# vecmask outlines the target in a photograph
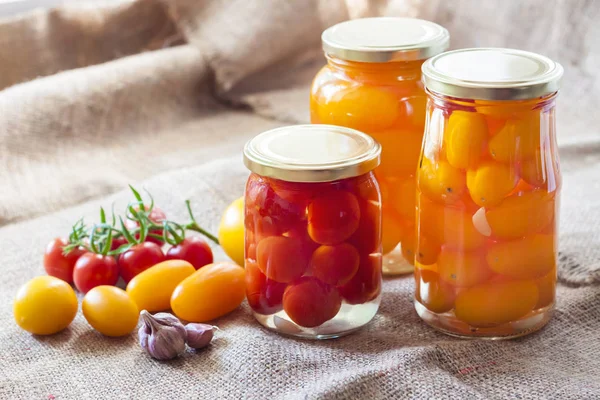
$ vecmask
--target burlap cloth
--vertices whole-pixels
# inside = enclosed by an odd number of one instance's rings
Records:
[[[591,1],[529,1],[525,2],[304,0],[139,1],[101,7],[80,5],[38,12],[0,22],[0,117],[0,303],[0,399],[36,399],[319,398],[417,398],[480,399],[511,398],[600,399],[600,119],[596,108],[600,101],[600,82],[597,71],[600,58],[600,3]],[[309,79],[323,62],[318,46],[321,29],[349,17],[380,14],[417,16],[439,22],[451,31],[453,47],[480,46],[518,47],[540,52],[560,61],[567,69],[559,105],[559,139],[564,179],[561,216],[560,260],[557,314],[550,324],[536,335],[506,342],[462,341],[438,334],[421,323],[411,305],[413,283],[410,277],[385,280],[381,311],[363,331],[335,341],[315,342],[287,339],[261,329],[253,320],[246,305],[216,323],[222,328],[210,349],[169,362],[157,363],[141,352],[134,335],[118,339],[105,338],[91,329],[80,314],[68,330],[51,337],[33,337],[18,329],[12,318],[12,299],[18,286],[42,272],[41,257],[45,244],[53,237],[67,233],[71,223],[82,215],[92,222],[100,205],[119,209],[129,197],[123,189],[128,182],[147,188],[174,219],[186,216],[182,200],[191,198],[200,220],[214,232],[224,206],[241,194],[247,173],[241,163],[241,144],[258,132],[291,122],[306,122]],[[215,248],[218,259],[226,257]]]

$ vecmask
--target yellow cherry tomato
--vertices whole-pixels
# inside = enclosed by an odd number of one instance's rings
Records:
[[[482,164],[476,169],[467,171],[467,185],[471,198],[478,206],[489,207],[500,204],[505,197],[515,188],[519,179],[518,178],[513,167],[509,165],[492,161],[489,161]]]
[[[219,242],[224,251],[233,261],[242,266],[244,265],[244,200],[242,196],[230,204],[225,211],[220,222],[218,233]]]
[[[85,318],[92,327],[104,335],[114,337],[127,335],[135,329],[137,325],[139,314],[138,308],[134,302],[125,291],[114,286],[102,285],[89,290],[82,301],[82,311]]]
[[[40,335],[50,335],[65,329],[73,320],[77,312],[78,302],[74,291],[69,284],[60,279],[50,276],[40,276],[30,280],[19,289],[14,301],[13,310],[16,323],[23,329],[33,334]]]
[[[461,197],[466,187],[466,175],[461,171],[453,167],[448,163],[444,161],[439,161],[434,163],[423,157],[418,173],[417,185],[421,191],[430,198],[435,201],[447,204],[452,204],[457,202]]]
[[[415,269],[415,283],[416,281],[415,295],[416,299],[432,312],[439,313],[443,313],[449,311],[454,307],[455,293],[454,287],[439,278],[439,274],[433,271],[427,270]]]
[[[508,120],[495,136],[490,139],[489,144],[489,152],[494,159],[501,162],[513,163],[529,159],[534,157],[541,144],[540,129],[540,116],[539,112],[534,112],[526,118],[522,119],[514,119]]]
[[[554,194],[543,191],[535,190],[528,192],[524,192],[513,195],[506,198],[497,206],[486,211],[486,220],[491,229],[493,235],[499,238],[519,238],[534,233],[540,232],[549,225],[553,220],[555,212],[555,207]]]
[[[489,247],[486,259],[489,266],[496,273],[518,279],[538,278],[543,276],[555,267],[557,250],[556,243],[554,235],[542,234],[537,234],[518,240],[495,243]]]
[[[165,311],[170,309],[170,299],[177,285],[186,278],[194,273],[195,269],[189,262],[182,260],[168,260],[155,265],[135,276],[128,284],[126,290],[130,297],[136,304],[139,310],[146,310],[150,312]]]
[[[556,269],[553,269],[544,276],[536,281],[538,288],[539,292],[539,296],[538,301],[534,309],[536,309],[548,306],[553,303],[555,296],[557,273]]]
[[[204,266],[182,281],[174,291],[170,302],[172,311],[181,319],[192,322],[206,322],[227,314],[239,306],[245,297],[245,269],[232,263],[216,263]]]
[[[473,112],[457,111],[453,111],[449,118],[444,139],[446,147],[446,154],[449,164],[456,168],[463,169],[475,167],[479,161],[483,153],[485,142],[488,136],[488,128],[486,120],[483,114]]]
[[[367,132],[371,132],[387,128],[393,124],[400,114],[399,99],[394,93],[385,89],[369,85],[358,85],[347,82],[337,81],[331,88],[323,87],[317,102],[318,109],[317,113],[320,123],[344,126]]]
[[[414,177],[410,177],[390,185],[390,198],[389,202],[397,213],[405,219],[412,221],[414,221],[415,217],[416,193],[416,181]]]
[[[444,207],[431,201],[425,196],[419,193],[419,230],[429,237],[434,243],[438,243],[447,247],[462,250],[472,250],[477,249],[485,244],[485,237],[478,231],[473,222],[473,214],[465,210],[457,209],[448,207]]]
[[[469,252],[455,251],[447,248],[443,248],[438,257],[437,262],[439,272],[441,279],[453,286],[460,287],[470,287],[486,281],[492,274],[486,263],[484,255],[480,252]]]
[[[379,174],[388,177],[402,177],[415,174],[421,151],[423,132],[417,131],[410,131],[399,129],[390,129],[379,131],[367,131],[370,135],[378,141],[382,145],[381,163],[377,170]]]
[[[531,312],[538,301],[538,287],[533,281],[527,280],[525,281],[493,282],[482,284],[460,292],[455,300],[455,314],[457,318],[475,327],[490,327],[515,321]]]
[[[399,216],[397,215],[391,210],[387,208],[383,208],[382,213],[382,254],[386,254],[392,251],[397,246],[401,239],[403,234],[403,227]]]

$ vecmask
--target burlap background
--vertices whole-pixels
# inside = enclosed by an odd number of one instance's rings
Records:
[[[594,109],[600,102],[600,80],[596,71],[600,55],[600,4],[592,1],[530,1],[526,2],[309,0],[165,1],[142,0],[99,8],[77,5],[0,22],[0,120],[0,240],[2,244],[0,292],[0,399],[154,398],[517,398],[594,399],[600,397],[600,160],[600,116]],[[324,61],[318,49],[320,30],[347,17],[380,14],[418,16],[440,22],[451,31],[453,46],[511,46],[537,51],[558,59],[567,69],[559,104],[559,138],[564,178],[561,221],[561,264],[556,317],[541,333],[509,342],[460,341],[436,333],[420,322],[411,305],[413,285],[410,277],[385,280],[381,312],[366,329],[343,339],[318,343],[286,339],[261,329],[252,319],[246,306],[217,322],[223,330],[209,349],[168,363],[153,362],[140,351],[134,336],[112,340],[95,333],[80,315],[66,332],[40,339],[20,331],[12,320],[12,299],[17,288],[29,278],[42,273],[41,255],[47,240],[67,232],[71,223],[81,216],[93,221],[100,205],[120,209],[129,196],[123,189],[128,182],[147,188],[172,217],[185,217],[183,199],[191,198],[200,219],[214,232],[222,209],[241,193],[247,175],[241,163],[241,145],[256,133],[288,122],[307,121],[307,95],[311,76]]]

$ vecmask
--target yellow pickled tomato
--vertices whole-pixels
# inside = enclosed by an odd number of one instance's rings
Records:
[[[500,204],[505,197],[514,189],[519,180],[512,166],[492,161],[489,161],[482,164],[476,169],[467,171],[467,186],[472,199],[478,206],[488,207]]]
[[[461,111],[453,111],[449,118],[444,139],[446,150],[446,156],[449,164],[456,168],[464,169],[475,167],[479,161],[483,152],[485,142],[488,136],[488,127],[484,115],[478,113]]]
[[[520,193],[505,198],[501,204],[486,211],[486,219],[493,235],[499,238],[519,238],[534,233],[540,232],[545,228],[553,221],[555,212],[555,203],[553,194],[543,191],[535,190],[533,191]]]
[[[399,100],[394,93],[374,86],[360,85],[339,82],[335,85],[327,85],[322,88],[318,106],[318,118],[321,123],[344,126],[368,132],[382,130],[392,125],[399,116]]]
[[[405,101],[406,111],[407,116],[411,124],[422,132],[425,129],[426,115],[427,98],[423,93],[422,95],[414,96],[409,98]]]
[[[387,178],[394,177],[401,177],[414,174],[417,169],[418,161],[420,156],[422,140],[422,133],[420,132],[401,130],[385,130],[383,131],[367,131],[370,135],[378,141],[382,145],[381,163],[376,171],[382,176]]]
[[[396,212],[405,219],[413,222],[415,218],[416,196],[416,182],[414,176],[400,181],[390,186],[390,202]]]
[[[453,286],[460,287],[470,287],[486,281],[492,274],[486,263],[484,255],[479,252],[464,252],[443,248],[437,259],[438,269],[441,279]]]
[[[539,112],[534,112],[526,118],[522,119],[514,119],[508,120],[496,135],[489,140],[489,152],[494,159],[501,162],[516,162],[528,159],[534,157],[541,145],[540,120],[540,116]]]
[[[527,105],[520,103],[516,103],[482,100],[475,100],[476,108],[475,106],[476,111],[490,117],[498,119],[519,118],[524,118],[530,110],[526,110]]]
[[[485,283],[460,292],[455,300],[455,314],[458,319],[474,327],[490,327],[518,320],[532,311],[538,301],[538,286],[532,281],[527,280],[523,281],[496,282]]]
[[[558,163],[548,149],[541,149],[536,152],[535,157],[529,160],[523,161],[521,165],[521,175],[522,179],[534,187],[546,189],[549,191],[554,191],[560,185],[558,169]]]
[[[439,313],[443,313],[451,310],[454,306],[455,292],[453,287],[440,279],[439,275],[435,272],[427,270],[417,270],[415,273],[416,286],[415,295],[416,299],[432,312]]]
[[[466,178],[464,173],[448,164],[447,162],[441,161],[434,163],[423,157],[421,165],[418,171],[418,186],[421,191],[433,200],[448,204],[456,203],[462,195],[466,187]]]
[[[427,236],[420,234],[416,248],[415,260],[421,265],[432,265],[436,263],[438,256],[440,252],[440,245],[431,239]],[[404,247],[404,240],[402,244]]]
[[[386,254],[392,251],[397,246],[401,239],[403,234],[403,228],[400,217],[391,210],[385,207],[382,210],[382,254]]]
[[[489,247],[486,259],[489,266],[496,273],[518,279],[540,278],[556,266],[556,243],[554,235],[539,234],[526,237],[522,239],[508,242],[499,242],[495,243]]]
[[[536,281],[538,288],[539,292],[539,296],[537,304],[534,308],[536,309],[548,306],[554,302],[556,285],[556,269],[553,269],[548,273],[544,276]]]
[[[473,216],[467,211],[451,208],[445,208],[421,197],[419,204],[419,227],[422,232],[436,242],[451,248],[465,250],[474,250],[484,245],[485,237],[476,228],[473,222]]]

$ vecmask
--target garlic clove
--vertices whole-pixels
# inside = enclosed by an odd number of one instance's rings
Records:
[[[141,347],[152,357],[159,360],[166,360],[174,358],[185,352],[186,347],[185,341],[187,335],[184,327],[183,333],[177,324],[184,326],[178,321],[170,321],[167,324],[163,315],[160,319],[153,316],[144,309],[140,314],[142,325],[138,332],[138,336]]]
[[[185,327],[187,334],[187,345],[195,349],[200,349],[208,346],[213,338],[216,327],[211,325],[199,323],[188,323]]]
[[[486,218],[486,211],[484,207],[482,207],[476,211],[472,218],[473,224],[477,231],[483,235],[487,237],[491,236],[492,232],[491,228]]]

